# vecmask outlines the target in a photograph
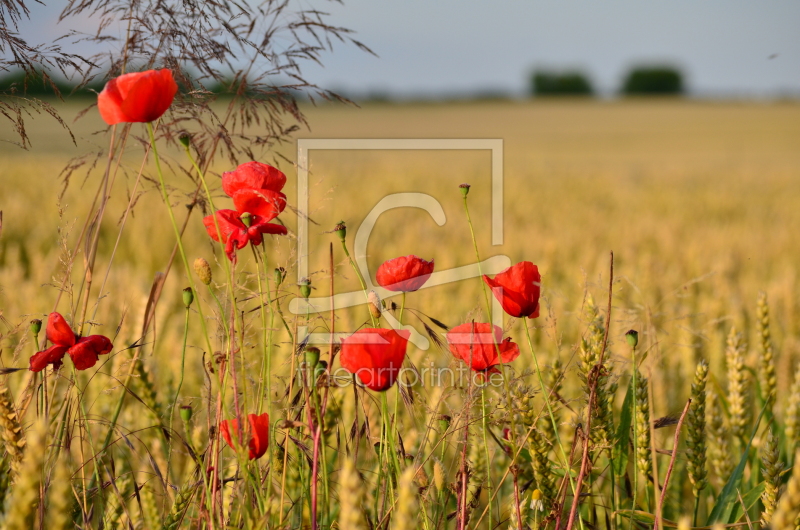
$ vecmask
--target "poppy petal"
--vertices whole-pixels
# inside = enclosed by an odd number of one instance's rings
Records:
[[[172,103],[178,89],[170,70],[164,70],[141,72],[126,95],[123,92],[122,111],[128,118],[128,122],[151,122],[163,115]]]
[[[261,223],[270,221],[279,215],[284,209],[286,205],[286,197],[283,193],[262,189],[243,189],[234,193],[232,197],[236,210],[241,214],[248,212],[255,216],[254,223]]]
[[[122,110],[122,98],[118,86],[118,78],[110,80],[99,94],[97,103],[99,112],[102,118],[107,124],[112,125],[128,121],[126,116]]]
[[[408,340],[410,333],[406,330],[367,328],[360,330],[343,340],[340,358],[341,366],[358,377],[365,386],[374,391],[384,391],[390,388],[394,383],[405,359]]]
[[[203,222],[210,237],[215,241],[219,242],[217,227],[214,220],[215,216],[221,234],[223,238],[223,242],[227,242],[231,234],[238,231],[246,230],[246,226],[240,220],[238,212],[227,209],[218,210],[214,216],[209,215],[203,218]]]
[[[54,312],[49,315],[46,330],[46,337],[53,344],[67,347],[67,348],[75,344],[76,340],[76,336],[61,314]]]
[[[376,273],[376,280],[379,285],[389,290],[397,292],[412,292],[418,290],[428,279],[431,275],[434,269],[434,260],[427,261],[414,255],[408,255],[388,260],[380,265]]]
[[[99,335],[93,335],[79,339],[77,343],[69,349],[67,353],[69,354],[77,370],[85,370],[94,366],[99,359],[99,355],[104,355],[109,353],[113,349],[113,345],[107,337]]]
[[[57,345],[53,345],[45,350],[38,352],[31,357],[29,363],[29,369],[33,372],[38,372],[44,369],[48,365],[52,363],[54,370],[60,368],[62,360],[68,349],[68,347]]]
[[[229,197],[233,197],[237,191],[245,189],[259,189],[279,192],[284,186],[287,180],[285,174],[273,166],[255,161],[251,161],[238,166],[236,170],[223,173],[222,178],[222,186],[223,190]]]

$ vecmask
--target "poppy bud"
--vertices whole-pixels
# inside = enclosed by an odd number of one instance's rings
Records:
[[[368,295],[369,309],[371,316],[376,319],[380,318],[382,311],[382,303],[380,298],[374,290],[371,290]]]
[[[191,419],[193,414],[192,406],[185,405],[180,407],[179,411],[181,419],[184,423],[188,423]]]
[[[449,428],[452,418],[448,415],[440,415],[438,419],[441,433],[446,433]]]
[[[284,278],[285,280],[286,271],[283,267],[279,267],[274,269],[274,271],[276,286],[280,286],[283,282]]]
[[[186,287],[188,288],[183,289],[183,301],[187,309],[190,307],[193,302],[194,298],[194,296],[193,291],[191,287]]]
[[[305,361],[307,365],[313,368],[318,364],[320,355],[320,350],[315,347],[308,347],[305,351]]]
[[[338,236],[341,241],[344,242],[346,238],[346,225],[344,221],[342,221],[336,225],[334,229],[334,231]]]
[[[209,264],[205,259],[201,257],[196,259],[194,263],[194,268],[195,272],[202,283],[206,285],[210,285],[212,278],[212,273],[211,268]]]
[[[245,212],[240,215],[240,219],[245,226],[249,228],[251,226],[252,222],[252,216],[249,212]]]
[[[470,188],[470,184],[464,183],[463,183],[459,185],[459,186],[462,196],[466,198],[469,192]]]
[[[626,340],[631,347],[635,349],[638,344],[638,331],[634,330],[629,330],[625,335]]]
[[[179,135],[179,142],[186,148],[188,148],[191,142],[191,134],[185,131]]]
[[[41,329],[42,325],[42,321],[39,319],[35,319],[30,321],[30,329],[32,334],[37,336]]]
[[[311,281],[307,278],[302,278],[299,283],[300,291],[302,298],[308,299],[310,295],[311,291]]]

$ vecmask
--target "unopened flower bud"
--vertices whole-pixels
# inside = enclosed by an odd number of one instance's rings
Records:
[[[286,272],[286,271],[283,267],[279,267],[274,269],[274,276],[275,278],[276,286],[280,286],[283,282],[285,278]]]
[[[440,430],[442,434],[446,433],[449,428],[452,418],[448,415],[439,415],[438,419]]]
[[[300,293],[303,298],[308,299],[310,295],[311,291],[311,281],[307,278],[302,278],[299,283]]]
[[[342,221],[336,225],[334,229],[335,234],[336,233],[340,240],[344,242],[346,238],[346,225],[344,221]]]
[[[466,197],[468,194],[471,186],[467,183],[463,183],[459,185],[460,192],[461,190],[462,197]]]
[[[205,259],[201,257],[196,259],[194,263],[194,268],[195,272],[202,283],[206,285],[210,285],[212,278],[212,273],[211,268],[209,264]]]
[[[306,364],[311,367],[316,367],[319,361],[320,355],[320,350],[315,347],[307,347],[304,354]]]
[[[191,134],[185,131],[184,131],[178,136],[179,141],[184,147],[188,148],[191,142]]]
[[[35,319],[30,321],[30,329],[32,334],[37,336],[41,329],[42,325],[42,321],[39,319]]]
[[[368,295],[369,309],[371,316],[376,319],[380,318],[382,311],[382,303],[380,298],[374,290],[371,290]]]
[[[245,226],[249,228],[251,226],[252,222],[252,216],[249,212],[245,212],[240,215],[240,219]]]
[[[190,307],[194,300],[194,296],[193,291],[191,287],[183,288],[183,293],[182,295],[184,304],[187,309]]]
[[[625,337],[627,342],[632,348],[636,348],[638,344],[638,331],[632,329],[625,333]]]
[[[188,405],[185,405],[180,407],[179,411],[181,419],[184,423],[188,423],[191,420],[193,413],[192,407]]]

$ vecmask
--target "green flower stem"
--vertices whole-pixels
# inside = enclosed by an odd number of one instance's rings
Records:
[[[402,322],[406,299],[406,294],[408,294],[404,291],[403,290],[401,300],[401,304],[398,321],[399,321],[402,326],[403,320]]]
[[[565,473],[568,477],[572,491],[575,492],[575,486],[572,475],[569,471],[569,460],[560,437],[559,430],[552,407],[550,396],[546,388],[541,372],[537,356],[533,347],[529,326],[527,318],[522,318],[525,328],[527,341],[534,363],[541,390],[548,412],[549,417],[552,424],[554,433],[564,464]]]
[[[233,370],[234,384],[236,387],[234,350],[235,316],[238,313],[234,288],[234,275],[228,259],[222,259],[228,282],[228,290],[233,312],[232,333],[226,333],[231,359],[227,366],[229,370]],[[186,154],[199,176],[210,207],[212,211],[212,216],[220,245],[224,254],[225,244],[216,214],[216,209],[204,173],[195,160],[188,145],[185,145]],[[164,197],[177,235],[182,257],[187,271],[187,277],[190,273],[188,261],[183,250],[179,232],[169,203],[160,168],[160,164],[151,124],[147,123],[151,141]],[[242,425],[242,414],[238,404],[238,392],[235,392],[234,398],[236,409],[236,417]],[[203,329],[209,348],[209,352],[213,351],[205,326],[205,320],[200,309],[200,314],[203,325]],[[247,402],[247,392],[245,383],[243,391],[245,405]],[[240,351],[242,363],[244,366],[244,352]]]
[[[477,263],[481,283],[490,327],[492,335],[494,336],[491,305],[482,272],[480,255],[468,206],[467,196],[463,196],[464,206]],[[504,364],[500,351],[499,344],[493,340],[497,356],[500,363],[500,368],[503,375],[504,388],[507,402],[508,410],[513,411],[513,404],[511,400],[511,394],[508,379],[505,375]],[[517,430],[515,417],[512,411],[511,415],[511,431],[513,434],[510,438],[510,442],[513,454],[517,454],[516,447],[516,434]],[[491,479],[491,467],[487,467],[487,473],[489,488],[489,497],[491,500],[493,491]],[[493,526],[491,503],[489,504],[489,527]]]
[[[346,243],[344,239],[341,240],[342,247],[345,254],[359,281],[366,300],[369,305],[369,296],[367,290],[365,281],[355,262],[351,256],[347,248]],[[370,311],[370,317],[373,327],[377,329],[378,324],[375,318],[373,317]]]
[[[181,356],[180,375],[179,380],[172,403],[169,409],[169,428],[170,432],[173,432],[172,425],[173,427],[174,410],[176,406],[184,380],[185,362],[188,334],[190,309],[187,305],[185,312],[185,317],[183,338],[182,343]],[[172,436],[169,441],[166,470],[167,476],[167,480],[169,480],[170,467],[170,463],[173,451],[172,450]]]

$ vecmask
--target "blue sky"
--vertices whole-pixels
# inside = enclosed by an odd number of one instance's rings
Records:
[[[374,50],[379,58],[364,53],[351,46],[337,44],[333,53],[324,56],[324,67],[309,66],[304,70],[310,80],[324,87],[342,89],[350,93],[383,91],[398,95],[427,95],[468,93],[478,90],[497,90],[520,94],[526,90],[530,71],[535,67],[578,68],[587,72],[600,90],[610,94],[619,86],[622,76],[632,64],[655,62],[675,63],[686,71],[689,87],[694,93],[742,96],[772,96],[800,90],[800,0],[747,1],[743,0],[606,0],[602,1],[568,0],[345,0],[344,6],[331,2],[305,0],[295,4],[316,7],[331,13],[330,23],[356,30],[356,37]],[[35,22],[24,29],[40,39],[67,29],[55,26],[56,2],[47,7],[34,10]]]

